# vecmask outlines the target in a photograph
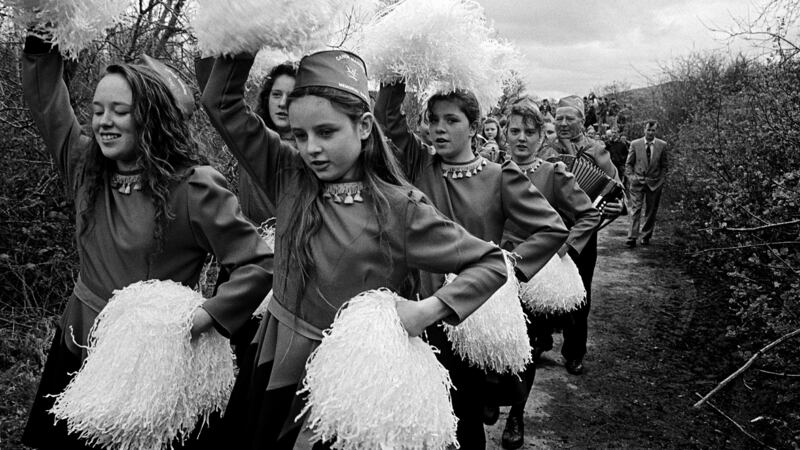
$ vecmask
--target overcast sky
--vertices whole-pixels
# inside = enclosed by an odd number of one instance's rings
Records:
[[[720,48],[729,51],[729,46],[720,34],[709,31],[708,27],[726,28],[732,25],[734,16],[741,18],[753,13],[760,0],[583,0],[478,0],[484,7],[487,16],[501,36],[511,40],[524,55],[523,65],[529,90],[539,95],[557,98],[570,93],[585,95],[593,88],[615,81],[624,81],[635,87],[647,86],[658,75],[659,64],[693,51]]]

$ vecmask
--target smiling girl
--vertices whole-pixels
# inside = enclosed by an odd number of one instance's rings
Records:
[[[241,327],[272,286],[272,253],[241,214],[235,197],[226,187],[225,179],[200,156],[177,101],[158,73],[144,66],[122,64],[109,66],[96,88],[92,102],[92,135],[84,134],[70,104],[69,93],[62,77],[63,63],[57,48],[31,35],[27,38],[22,64],[24,94],[34,120],[66,186],[67,195],[73,198],[76,207],[77,247],[80,263],[78,279],[59,322],[22,442],[36,448],[85,448],[85,442],[74,435],[68,435],[63,421],[53,425],[52,396],[61,392],[79,369],[86,354],[87,337],[95,319],[115,290],[143,280],[171,280],[195,287],[208,252],[213,253],[231,274],[216,294],[194,312],[193,337],[213,327],[227,337]]]
[[[498,120],[492,117],[488,117],[483,123],[482,136],[488,141],[481,147],[480,154],[492,162],[501,163],[505,161],[506,157],[506,153],[503,148],[502,135],[500,132],[500,124]]]
[[[292,448],[302,424],[293,422],[304,401],[296,396],[307,359],[345,302],[363,291],[385,287],[411,299],[413,292],[409,283],[420,269],[437,273],[460,272],[463,277],[448,286],[433,290],[421,301],[398,303],[398,315],[409,334],[415,336],[441,318],[455,325],[466,318],[498,289],[505,280],[505,266],[500,249],[473,237],[461,227],[442,217],[420,192],[407,183],[369,108],[366,69],[359,56],[343,51],[325,51],[301,59],[295,87],[288,99],[288,113],[298,152],[283,143],[244,103],[244,86],[254,59],[250,54],[217,59],[201,99],[212,122],[242,165],[277,206],[276,257],[274,296],[241,368],[225,415],[226,429],[224,444],[227,448]]]
[[[408,129],[401,107],[405,94],[405,83],[399,82],[393,85],[382,85],[376,104],[376,116],[397,148],[407,176],[432,202],[443,214],[460,224],[475,236],[488,242],[500,243],[506,222],[511,221],[524,230],[526,238],[512,250],[518,255],[515,271],[520,280],[527,281],[546,264],[562,245],[568,234],[558,215],[513,162],[498,164],[473,154],[472,142],[477,131],[480,109],[475,96],[467,91],[434,94],[427,102],[430,136],[433,151]],[[450,372],[455,389],[452,393],[454,410],[459,419],[457,435],[462,448],[484,448],[483,409],[484,373],[479,369],[470,366],[456,355],[440,327],[430,327],[427,331],[429,342],[440,349],[439,359]],[[443,286],[445,272],[428,271],[421,275],[420,294],[424,296]]]

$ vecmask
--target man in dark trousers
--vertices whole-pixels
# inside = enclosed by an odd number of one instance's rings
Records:
[[[632,142],[627,156],[625,172],[628,178],[631,203],[631,226],[626,245],[632,249],[636,246],[640,231],[640,218],[643,207],[645,211],[645,221],[641,231],[641,245],[649,245],[653,233],[656,216],[668,168],[667,157],[667,143],[655,137],[658,125],[657,121],[649,120],[645,126],[645,136]]]
[[[586,155],[611,178],[619,181],[619,177],[610,155],[602,142],[588,138],[585,134],[583,126],[585,121],[584,104],[579,96],[568,96],[560,100],[557,105],[555,120],[557,135],[556,141],[543,147],[539,153],[539,158],[546,159],[563,154],[575,156]],[[565,360],[565,368],[570,374],[579,375],[584,372],[583,359],[586,353],[588,319],[591,303],[591,287],[597,256],[597,233],[595,230],[591,235],[579,257],[575,261],[587,293],[586,301],[582,307],[570,313],[568,323],[564,324],[563,333],[564,339],[561,352]],[[622,210],[622,202],[609,202],[602,211],[603,219],[612,220],[619,216]]]

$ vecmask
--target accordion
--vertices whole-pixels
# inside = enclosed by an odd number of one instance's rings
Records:
[[[561,162],[565,164],[567,169],[574,175],[578,185],[591,199],[594,207],[601,211],[607,203],[621,198],[623,191],[622,186],[616,182],[616,180],[610,177],[598,166],[594,162],[590,157],[583,154],[576,155],[561,154],[546,159],[552,163]]]

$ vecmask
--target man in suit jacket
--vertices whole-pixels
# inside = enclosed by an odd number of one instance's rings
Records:
[[[655,137],[658,122],[651,120],[646,123],[644,137],[633,141],[628,152],[626,163],[626,174],[628,178],[631,203],[631,226],[628,236],[627,245],[631,248],[635,248],[640,231],[640,218],[643,206],[645,210],[645,221],[641,230],[642,245],[648,245],[653,233],[656,215],[668,169],[667,158],[667,146],[666,142]]]

